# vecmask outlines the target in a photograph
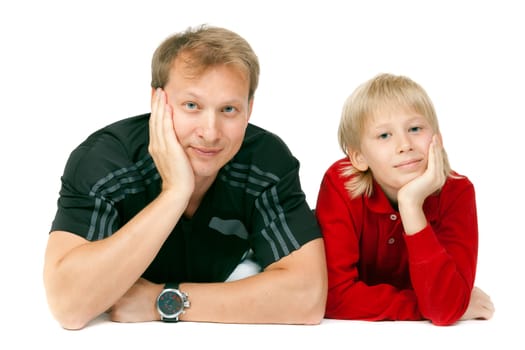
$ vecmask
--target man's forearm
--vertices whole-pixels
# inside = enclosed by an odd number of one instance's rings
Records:
[[[171,198],[160,196],[144,209],[134,218],[110,237],[101,241],[87,242],[76,237],[66,238],[72,234],[60,232],[53,233],[48,246],[44,275],[47,295],[53,314],[65,328],[80,328],[112,306],[137,280],[152,261],[184,210],[186,203],[177,206]],[[165,215],[171,211],[172,215]]]
[[[326,274],[322,241],[318,239],[309,243],[301,249],[309,250],[306,255],[308,262],[302,266],[298,261],[291,260],[280,265],[277,263],[259,274],[233,282],[208,284],[184,283],[180,284],[180,290],[188,293],[191,306],[180,318],[181,320],[230,323],[305,324],[318,324],[324,316],[327,289]],[[281,260],[294,259],[296,257],[286,257]]]

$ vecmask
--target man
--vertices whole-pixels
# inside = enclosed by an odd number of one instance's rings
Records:
[[[65,329],[80,329],[107,310],[112,321],[131,322],[158,320],[175,322],[179,320],[236,323],[318,324],[323,318],[327,291],[326,268],[323,243],[317,223],[305,200],[298,176],[299,163],[277,136],[249,123],[259,72],[258,60],[247,41],[227,29],[202,26],[175,35],[167,39],[157,48],[152,61],[152,94],[151,113],[122,120],[95,132],[71,153],[63,175],[57,213],[52,225],[45,256],[44,281],[51,313]],[[238,279],[229,276],[243,260],[251,256],[263,271]]]

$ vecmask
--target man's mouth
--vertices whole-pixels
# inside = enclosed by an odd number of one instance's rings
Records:
[[[220,148],[216,148],[200,147],[191,147],[196,154],[204,156],[213,156],[219,153],[221,150]]]

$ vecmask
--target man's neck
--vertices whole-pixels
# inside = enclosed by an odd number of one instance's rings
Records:
[[[195,188],[191,196],[186,209],[183,215],[188,218],[192,218],[199,206],[202,200],[206,193],[213,183],[215,181],[216,175],[214,176],[204,177],[200,177],[195,179]]]

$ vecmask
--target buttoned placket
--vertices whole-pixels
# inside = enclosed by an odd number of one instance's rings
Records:
[[[393,245],[396,241],[397,240],[393,237],[390,237],[387,241],[387,242],[389,245]],[[393,213],[390,216],[390,220],[395,221],[399,218],[398,217],[397,214]]]

